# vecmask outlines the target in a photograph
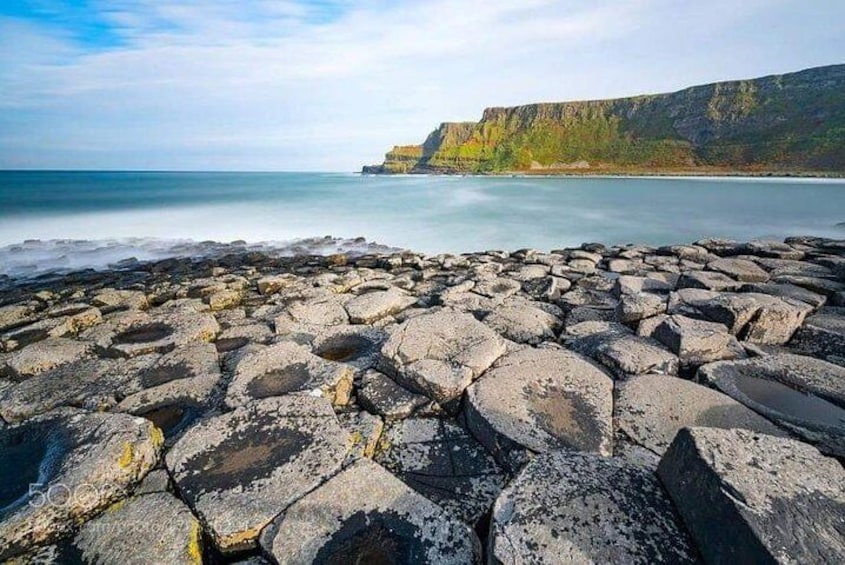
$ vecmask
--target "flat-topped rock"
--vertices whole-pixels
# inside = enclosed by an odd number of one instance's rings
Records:
[[[548,340],[554,340],[562,325],[562,313],[558,308],[548,305],[543,308],[537,303],[522,301],[512,300],[497,308],[484,318],[483,322],[505,338],[518,343],[538,344]]]
[[[845,471],[835,459],[823,457],[814,447],[800,442],[739,429],[691,428],[679,432],[660,464],[658,473],[705,559],[713,563],[837,563],[845,560],[845,539],[842,535],[843,516],[845,512]]]
[[[275,318],[274,323],[276,333],[283,335],[296,328],[299,323],[313,326],[331,326],[349,323],[349,316],[344,305],[349,301],[350,297],[345,295],[339,295],[326,292],[298,301],[294,301],[287,306],[282,314]]]
[[[298,564],[325,563],[430,563],[434,564],[479,563],[481,554],[480,543],[471,529],[413,490],[377,464],[367,460],[360,460],[287,509],[261,537],[262,547],[280,563]]]
[[[244,356],[238,363],[226,394],[226,403],[231,407],[237,407],[254,400],[298,392],[322,395],[334,404],[342,405],[347,403],[352,389],[353,367],[344,364],[326,360],[311,353],[309,347],[290,342],[280,342]]]
[[[49,338],[26,346],[10,354],[5,362],[8,374],[14,379],[21,380],[54,368],[61,365],[82,359],[92,353],[92,348],[90,343],[73,339],[63,338]]]
[[[382,348],[383,368],[401,384],[426,395],[440,403],[448,402],[460,396],[465,388],[505,352],[505,342],[492,330],[468,314],[447,310],[414,317],[398,325]]]
[[[30,304],[13,304],[0,307],[0,331],[4,331],[27,323],[33,320],[33,315],[36,311],[35,305]]]
[[[351,323],[356,324],[369,324],[387,316],[395,314],[415,303],[417,299],[392,286],[389,290],[369,292],[358,296],[346,302],[345,306]]]
[[[496,463],[490,454],[464,429],[452,422],[435,418],[412,418],[392,424],[383,434],[382,445],[376,456],[376,461],[417,491],[469,525],[475,525],[490,508],[507,481],[506,474]]]
[[[769,274],[754,262],[746,259],[732,258],[721,258],[711,262],[707,265],[709,269],[721,272],[728,275],[734,279],[741,282],[766,282],[769,278]]]
[[[743,284],[724,273],[711,271],[690,271],[681,275],[678,282],[678,288],[690,288],[701,289],[720,292],[738,290]]]
[[[613,384],[610,377],[586,359],[571,351],[550,348],[532,349],[528,348],[507,355],[467,390],[465,409],[467,425],[479,441],[504,465],[510,469],[515,469],[525,460],[525,450],[540,452],[563,448],[597,452],[607,455],[612,454],[612,396]]]
[[[812,311],[812,307],[805,303],[788,298],[779,298],[765,294],[749,293],[736,294],[726,293],[698,303],[695,306],[709,319],[726,325],[731,333],[746,341],[759,344],[782,345],[789,341],[793,334],[803,322],[805,317]]]
[[[617,459],[567,451],[555,451],[539,455],[528,464],[496,501],[491,522],[489,544],[490,563],[696,563],[697,554],[669,500],[653,473],[642,467],[631,465]]]
[[[767,294],[782,298],[788,298],[809,304],[815,308],[819,308],[827,302],[827,298],[825,295],[816,293],[796,285],[785,283],[756,283],[742,286],[742,291],[746,292]]]
[[[735,337],[729,333],[727,327],[723,324],[690,318],[682,315],[674,315],[663,318],[649,335],[663,344],[679,357],[680,363],[686,367],[694,367],[718,360],[735,359],[745,357],[744,350]]]
[[[788,354],[784,355],[771,355],[740,361],[728,361],[713,363],[700,368],[696,377],[701,381],[711,385],[781,426],[818,445],[824,451],[839,455],[845,455],[845,368],[840,367],[814,358]]]
[[[684,427],[699,426],[722,428],[742,428],[766,434],[785,437],[785,433],[765,418],[725,394],[687,380],[659,375],[641,375],[616,384],[614,414],[617,429],[632,441],[660,455],[664,453],[679,430]]]
[[[118,404],[123,396],[132,394],[142,389],[138,376],[141,369],[154,361],[146,357],[127,360],[105,359],[87,359],[62,365],[0,391],[0,417],[9,422],[15,422],[65,406],[79,407],[91,410],[102,410],[111,408]]]
[[[166,463],[180,493],[201,519],[216,546],[225,554],[255,547],[259,532],[280,512],[340,469],[351,443],[349,436],[340,426],[329,402],[323,398],[290,395],[256,401],[226,414],[205,420],[188,430],[166,455]]]
[[[110,352],[114,354],[129,357],[155,352],[162,353],[172,350],[174,347],[186,345],[190,343],[212,341],[220,330],[219,324],[211,314],[185,309],[174,308],[153,313],[148,321],[136,323],[110,336]]]
[[[122,414],[88,413],[67,408],[21,424],[0,428],[0,515],[0,560],[26,552],[34,546],[50,543],[68,533],[79,524],[128,494],[129,490],[152,468],[159,456],[161,437],[151,423],[144,419]]]
[[[386,375],[374,370],[369,370],[363,374],[358,390],[358,401],[361,406],[369,411],[382,416],[387,420],[403,419],[408,417],[418,410],[431,403],[428,397],[414,393],[402,387]]]
[[[202,541],[200,524],[185,505],[169,493],[160,492],[139,496],[119,503],[84,525],[74,539],[74,543],[84,561],[90,563],[159,563],[191,565],[202,562]]]
[[[789,344],[794,350],[845,366],[845,307],[824,307],[811,316],[807,317],[804,323],[795,333]]]
[[[326,360],[347,364],[359,370],[373,369],[379,364],[381,347],[388,338],[388,334],[384,329],[370,326],[348,326],[338,326],[327,328],[315,334],[311,341],[312,353]]]
[[[149,302],[145,293],[141,291],[133,290],[103,289],[93,295],[91,301],[93,305],[98,307],[104,311],[109,308],[114,309],[121,309],[142,310],[149,307]]]
[[[663,347],[655,340],[634,335],[623,326],[608,326],[607,331],[598,331],[584,335],[569,335],[564,340],[567,347],[596,360],[610,370],[616,378],[623,379],[631,375],[652,373],[656,374],[677,375],[679,366],[679,358]]]

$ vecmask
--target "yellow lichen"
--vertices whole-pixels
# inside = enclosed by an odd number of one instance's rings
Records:
[[[157,450],[163,445],[164,441],[164,436],[162,430],[153,424],[151,432],[151,440],[153,444],[155,450]]]
[[[134,446],[130,443],[124,443],[122,453],[118,461],[120,467],[125,468],[130,466],[133,461],[134,457]]]
[[[198,521],[194,520],[191,525],[191,530],[189,536],[189,540],[187,550],[190,562],[198,564],[202,564],[202,541],[200,525]]]

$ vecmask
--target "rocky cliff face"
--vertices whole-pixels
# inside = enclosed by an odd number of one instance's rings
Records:
[[[845,65],[836,65],[750,80],[724,82],[692,87],[674,93],[640,96],[608,100],[535,104],[506,108],[486,108],[479,122],[443,123],[418,146],[398,146],[388,153],[383,164],[363,168],[364,173],[464,173],[518,171],[678,171],[682,170],[723,171],[845,171]]]

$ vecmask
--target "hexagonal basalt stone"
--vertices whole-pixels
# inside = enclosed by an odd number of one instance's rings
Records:
[[[642,375],[617,383],[614,416],[617,429],[629,439],[659,455],[664,453],[680,428],[694,426],[702,426],[722,428],[741,428],[776,436],[786,436],[786,434],[769,421],[727,395],[687,380],[659,375]]]
[[[524,461],[525,449],[537,453],[562,448],[593,451],[608,455],[612,453],[612,399],[613,383],[610,377],[586,359],[575,353],[566,350],[550,349],[526,349],[506,355],[490,370],[467,390],[465,408],[467,424],[472,433],[506,468],[515,469]]]
[[[188,430],[166,455],[166,463],[180,493],[206,525],[211,538],[221,551],[228,553],[255,547],[258,534],[276,515],[340,469],[350,446],[350,437],[340,426],[329,402],[322,398],[300,395],[287,395],[253,402],[232,412],[203,421]]]
[[[498,499],[494,508],[490,529],[489,554],[491,563],[527,563],[546,564],[569,563],[696,563],[697,554],[671,504],[653,473],[645,468],[598,455],[565,451],[554,451],[539,455],[529,463]]]
[[[741,358],[745,356],[744,350],[735,337],[728,332],[727,327],[719,323],[693,319],[682,315],[673,315],[665,318],[656,326],[651,336],[666,346],[679,357],[680,363],[686,367],[695,367],[707,363],[721,360]]]
[[[391,288],[387,290],[368,292],[357,296],[346,302],[345,307],[351,323],[356,324],[369,324],[377,321],[387,316],[395,314],[415,303],[417,299],[396,288]]]
[[[361,379],[361,383],[358,389],[358,401],[362,407],[369,411],[380,415],[389,420],[406,418],[422,407],[432,404],[428,397],[411,392],[397,384],[389,377],[377,371],[371,370],[364,373]]]
[[[729,331],[742,339],[753,343],[779,345],[786,343],[804,320],[805,316],[812,311],[812,307],[805,303],[788,298],[779,298],[765,294],[750,293],[736,294],[726,293],[696,304],[697,308],[709,319],[727,325]]]
[[[739,361],[727,361],[712,363],[701,367],[696,375],[699,380],[717,388],[726,394],[781,426],[818,445],[821,450],[845,457],[845,368],[810,357],[785,354],[772,355]]]
[[[519,343],[537,344],[547,340],[554,340],[562,325],[561,317],[563,312],[553,306],[527,301],[510,300],[484,318],[483,322],[504,337]]]
[[[811,316],[807,317],[804,323],[795,333],[789,345],[797,351],[835,363],[845,366],[845,307],[824,307]]]
[[[74,543],[84,561],[90,563],[159,563],[192,565],[202,562],[202,544],[200,524],[185,505],[169,493],[161,492],[139,496],[118,504],[84,525],[76,536]]]
[[[116,405],[124,395],[129,395],[141,389],[138,377],[139,370],[151,362],[147,357],[126,360],[106,359],[89,359],[63,365],[32,377],[0,392],[0,416],[8,422],[20,421],[62,406],[70,406],[96,410],[108,409]]]
[[[234,376],[228,388],[225,402],[233,408],[253,400],[299,392],[317,393],[327,398],[334,404],[342,405],[347,403],[352,389],[353,367],[344,364],[328,361],[311,353],[308,347],[291,342],[280,342],[243,357],[237,365]]]
[[[22,553],[34,546],[49,543],[67,533],[77,525],[124,496],[157,461],[162,439],[151,423],[141,418],[120,414],[88,413],[65,408],[21,424],[0,428],[0,560]]]
[[[841,563],[845,557],[845,538],[842,534],[845,511],[845,471],[836,459],[824,457],[812,446],[793,440],[774,437],[740,429],[690,428],[680,431],[658,466],[658,474],[708,563]]]
[[[769,274],[754,262],[749,260],[736,258],[721,258],[711,262],[707,265],[709,269],[722,272],[741,282],[766,282],[769,278]]]
[[[343,326],[327,328],[317,333],[311,342],[312,352],[316,355],[329,361],[344,363],[360,370],[374,368],[378,365],[381,347],[388,337],[387,332],[379,327],[360,326]]]
[[[134,324],[112,336],[110,351],[115,354],[128,357],[154,352],[167,352],[176,347],[195,342],[211,342],[219,332],[220,328],[215,318],[210,314],[174,308],[156,314],[149,321]]]
[[[464,429],[452,422],[435,418],[413,418],[392,424],[384,434],[375,460],[392,472],[415,490],[441,506],[466,523],[474,525],[490,508],[507,481],[506,474],[485,449]]]
[[[634,335],[623,326],[611,325],[604,331],[597,331],[584,335],[574,335],[565,338],[566,345],[575,351],[591,357],[609,369],[617,379],[623,379],[632,375],[653,373],[657,374],[676,375],[679,367],[679,358],[662,347],[655,340]],[[583,322],[566,331],[571,334],[589,322]]]
[[[466,387],[505,352],[505,343],[497,334],[470,315],[447,310],[420,315],[403,322],[396,328],[382,348],[383,369],[402,385],[422,393],[441,403],[449,402],[460,396]]]
[[[262,547],[279,562],[288,564],[387,563],[471,564],[480,562],[480,543],[470,528],[447,514],[438,506],[414,491],[379,465],[368,460],[361,460],[286,510],[262,536]]]
[[[5,363],[12,378],[21,380],[54,368],[61,365],[82,359],[91,353],[92,348],[90,343],[66,338],[48,338],[22,348],[10,354]]]

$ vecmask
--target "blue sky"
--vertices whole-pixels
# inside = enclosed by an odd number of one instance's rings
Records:
[[[431,0],[427,2],[258,0],[251,2],[232,0],[5,0],[0,3],[0,168],[251,170],[356,170],[364,163],[378,162],[393,143],[418,143],[441,121],[478,119],[484,107],[543,101],[601,98],[674,90],[699,83],[787,72],[813,66],[845,62],[845,2],[838,0],[712,0],[701,2],[668,0],[592,1],[507,0],[491,1]]]

